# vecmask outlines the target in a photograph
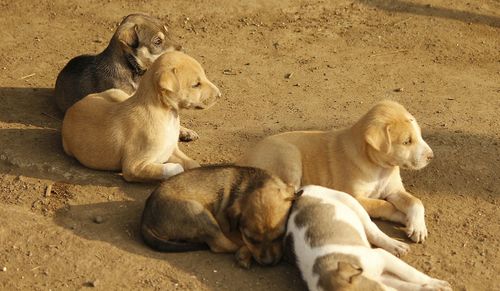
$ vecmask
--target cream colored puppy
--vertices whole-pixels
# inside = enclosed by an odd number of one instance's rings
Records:
[[[282,178],[285,182],[294,185],[297,189],[302,185],[314,184],[349,193],[358,199],[371,216],[405,224],[407,234],[414,242],[423,242],[428,235],[424,217],[424,208],[421,201],[406,191],[401,180],[400,168],[417,170],[426,166],[433,157],[433,152],[421,136],[421,131],[414,117],[401,105],[392,101],[382,101],[375,106],[351,127],[337,131],[301,131],[284,133],[265,138],[253,148],[239,164],[266,169]]]
[[[294,203],[287,226],[287,233],[285,238],[286,252],[291,260],[294,260],[310,290],[375,291],[404,291],[452,291],[448,282],[430,277],[414,268],[395,256],[406,253],[409,249],[406,244],[393,239],[384,234],[370,219],[367,213],[356,199],[345,193],[319,186],[310,185],[302,188],[297,194],[303,193]],[[372,249],[371,244],[380,247]]]
[[[202,67],[197,61],[184,53],[175,51],[163,54],[156,60],[142,78],[136,92],[130,97],[121,90],[113,89],[87,96],[68,109],[63,121],[62,132],[63,147],[67,154],[76,158],[84,165],[90,168],[104,170],[122,170],[124,178],[128,181],[143,181],[164,179],[190,168],[199,167],[198,163],[187,156],[179,149],[177,142],[180,130],[179,109],[202,109],[210,107],[221,94],[218,88],[208,80]]]

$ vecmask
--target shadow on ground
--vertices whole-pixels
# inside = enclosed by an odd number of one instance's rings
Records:
[[[249,270],[243,270],[235,265],[233,255],[227,254],[214,254],[207,251],[202,251],[186,253],[162,253],[151,250],[142,242],[139,225],[144,201],[134,201],[132,202],[110,202],[72,206],[67,209],[61,209],[57,211],[54,219],[57,224],[72,231],[77,235],[89,240],[105,242],[122,249],[127,252],[155,259],[165,260],[172,266],[206,279],[202,282],[215,290],[219,290],[224,286],[232,290],[243,288],[249,284],[255,287],[255,282],[265,282],[264,286],[272,285],[288,290],[306,290],[300,279],[300,275],[294,267],[283,262],[276,267],[262,267],[255,265]],[[221,281],[220,275],[215,272],[224,272],[228,270],[231,275],[227,282]],[[93,222],[95,216],[102,216],[103,223],[98,224]],[[236,276],[239,278],[237,285],[227,283]]]
[[[394,0],[387,1],[381,0],[360,0],[359,2],[363,4],[376,7],[387,11],[413,14],[418,15],[436,17],[457,20],[468,23],[477,23],[487,25],[494,27],[500,27],[500,17],[490,15],[486,15],[467,11],[462,11],[454,9],[441,7],[435,7],[428,4],[411,3],[406,1]]]

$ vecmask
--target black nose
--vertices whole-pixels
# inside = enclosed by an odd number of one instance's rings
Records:
[[[434,155],[432,151],[426,156],[426,158],[429,162],[430,161],[434,158]]]

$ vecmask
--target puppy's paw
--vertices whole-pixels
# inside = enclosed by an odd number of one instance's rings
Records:
[[[399,257],[408,253],[410,249],[410,246],[407,244],[403,242],[393,239],[391,239],[386,250],[394,255]]]
[[[425,223],[424,210],[423,206],[419,205],[415,205],[407,214],[406,232],[409,238],[416,243],[420,243],[424,242],[427,237],[428,233],[427,228]]]
[[[235,254],[236,261],[238,265],[239,266],[245,269],[249,269],[251,267],[252,259],[252,255],[250,251],[245,247],[241,247]]]
[[[409,238],[413,241],[417,243],[423,243],[427,237],[428,233],[427,228],[425,224],[425,221],[421,221],[410,223],[409,222],[406,228],[406,232]]]
[[[180,164],[176,163],[165,163],[163,166],[163,174],[164,178],[168,178],[178,174],[184,171],[184,169]]]
[[[193,130],[182,127],[181,127],[179,136],[179,140],[183,142],[187,142],[194,141],[199,139],[199,135]]]
[[[431,281],[425,284],[424,284],[420,290],[423,291],[452,291],[451,285],[447,282],[445,281],[432,278]]]

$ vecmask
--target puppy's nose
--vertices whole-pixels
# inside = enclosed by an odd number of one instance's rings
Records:
[[[426,160],[429,161],[431,161],[434,157],[434,155],[432,151],[430,151],[426,156]]]

